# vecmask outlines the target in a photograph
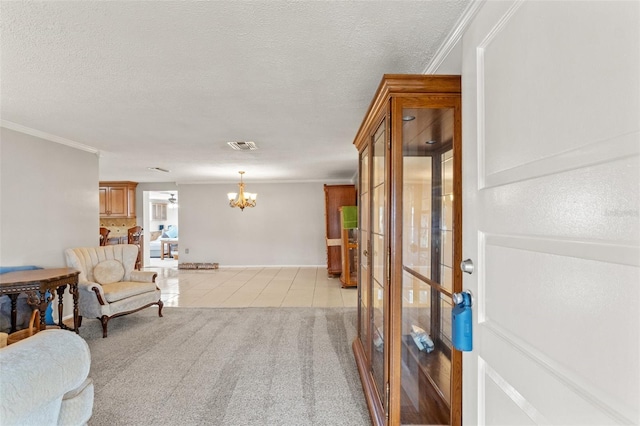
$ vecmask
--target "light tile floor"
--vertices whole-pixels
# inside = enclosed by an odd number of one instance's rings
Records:
[[[170,260],[162,263],[154,262],[144,269],[158,272],[157,283],[162,292],[162,299],[166,306],[181,307],[357,307],[357,288],[342,288],[339,278],[329,277],[325,267],[222,267],[216,270],[177,270],[177,261]]]

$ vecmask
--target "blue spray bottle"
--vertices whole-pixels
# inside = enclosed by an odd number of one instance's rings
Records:
[[[472,321],[472,299],[470,291],[465,291],[461,293],[454,293],[453,298],[454,306],[452,310],[452,342],[454,347],[461,351],[471,351],[473,348]]]

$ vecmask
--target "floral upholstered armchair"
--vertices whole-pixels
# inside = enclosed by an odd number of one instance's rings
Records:
[[[155,283],[156,272],[134,270],[135,265],[138,254],[138,246],[126,244],[96,247],[67,249],[65,253],[67,266],[75,269],[80,270],[78,287],[79,293],[79,327],[83,317],[92,317],[102,320],[103,337],[107,337],[107,324],[110,319],[131,313],[153,305],[158,305],[158,315],[162,318],[162,307],[161,292]]]

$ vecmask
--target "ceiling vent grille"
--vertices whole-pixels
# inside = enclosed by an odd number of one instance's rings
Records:
[[[148,167],[148,170],[156,171],[160,172],[169,173],[170,171],[170,170],[158,167]]]
[[[248,141],[241,141],[237,142],[227,142],[228,145],[235,150],[257,150],[258,148],[254,142]]]

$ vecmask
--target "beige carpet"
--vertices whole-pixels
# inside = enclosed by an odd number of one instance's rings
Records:
[[[109,337],[102,340],[100,321],[86,318],[79,333],[88,341],[92,355],[91,375],[95,384],[94,414],[88,425],[369,425],[370,421],[351,347],[355,334],[356,310],[352,308],[164,308],[164,318],[158,318],[156,307],[115,319],[109,323]]]

